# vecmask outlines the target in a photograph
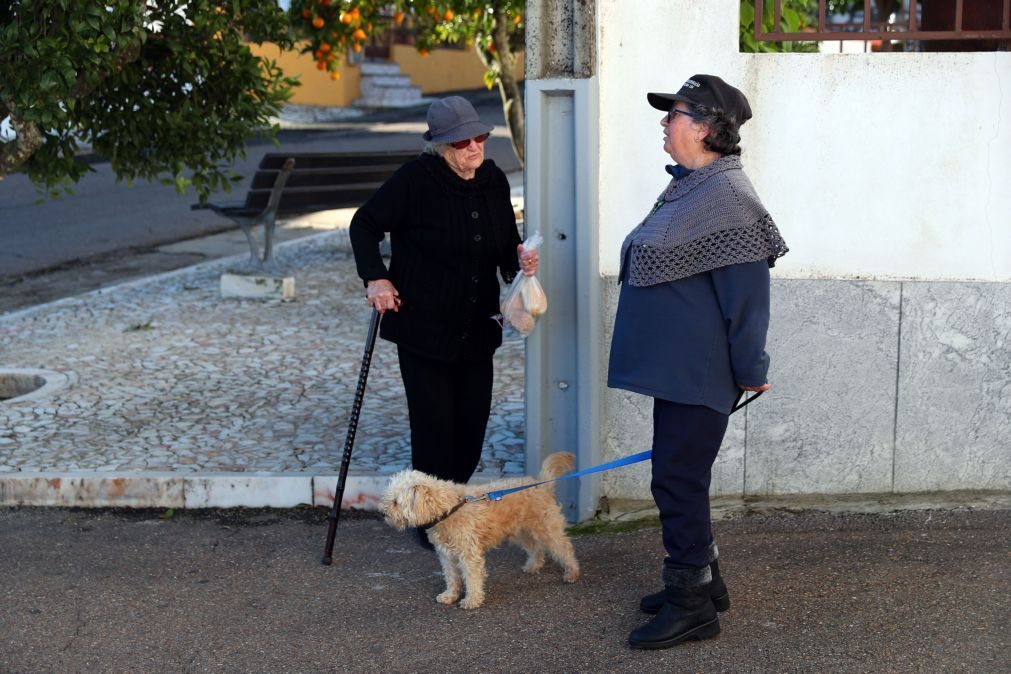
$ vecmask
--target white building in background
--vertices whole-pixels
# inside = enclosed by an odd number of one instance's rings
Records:
[[[733,419],[713,476],[713,496],[741,497],[796,494],[881,494],[964,490],[1011,491],[1011,52],[943,53],[746,54],[738,51],[739,0],[527,0],[527,228],[545,234],[542,274],[552,307],[528,342],[528,464],[534,466],[545,451],[576,448],[582,468],[650,447],[651,400],[605,387],[607,354],[617,298],[620,244],[667,183],[659,114],[645,102],[648,91],[676,91],[692,73],[716,73],[748,94],[755,116],[742,130],[745,169],[792,251],[773,269],[773,315],[769,340],[771,392]],[[647,464],[586,479],[573,496],[579,518],[592,515],[601,499],[649,499]]]

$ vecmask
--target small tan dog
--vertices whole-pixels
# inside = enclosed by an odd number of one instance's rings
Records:
[[[565,532],[565,520],[555,499],[553,485],[544,485],[509,494],[499,501],[464,502],[466,496],[481,496],[489,492],[532,483],[534,479],[529,477],[509,479],[481,485],[464,485],[438,479],[418,471],[406,470],[393,475],[380,503],[380,508],[389,524],[400,530],[437,523],[428,529],[428,536],[438,553],[447,588],[435,598],[439,603],[452,604],[459,600],[463,584],[467,593],[459,606],[468,610],[481,606],[485,598],[484,586],[486,577],[485,554],[505,540],[518,544],[528,553],[523,572],[535,573],[543,567],[545,551],[564,569],[563,581],[572,583],[579,578],[579,568],[571,542]],[[538,481],[556,478],[571,470],[576,462],[573,453],[552,453],[544,460]]]

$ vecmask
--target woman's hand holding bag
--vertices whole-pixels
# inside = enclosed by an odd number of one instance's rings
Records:
[[[546,295],[535,275],[538,263],[536,252],[544,240],[539,233],[535,233],[522,244],[521,265],[524,272],[516,276],[500,305],[501,314],[497,318],[511,325],[524,337],[528,336],[534,329],[537,317],[546,313],[548,305]],[[536,254],[533,256],[527,255],[532,252]]]

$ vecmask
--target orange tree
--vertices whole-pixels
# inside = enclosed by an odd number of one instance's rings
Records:
[[[243,153],[248,136],[261,128],[270,131],[269,118],[277,113],[295,83],[272,62],[252,55],[247,42],[270,41],[290,48],[295,39],[285,12],[271,0],[0,0],[0,179],[20,169],[47,195],[56,195],[90,170],[77,156],[82,141],[110,161],[114,174],[122,180],[155,179],[174,185],[181,193],[191,184],[202,199],[235,179],[225,168]]]
[[[524,118],[522,98],[516,73],[516,60],[524,45],[524,22],[525,0],[292,0],[289,11],[292,24],[300,36],[307,40],[302,51],[313,54],[318,69],[330,71],[333,78],[339,77],[338,64],[346,48],[358,53],[370,36],[394,26],[406,25],[414,32],[416,46],[423,56],[435,47],[446,43],[471,45],[486,68],[485,83],[488,87],[498,86],[515,153],[522,164],[524,157]]]

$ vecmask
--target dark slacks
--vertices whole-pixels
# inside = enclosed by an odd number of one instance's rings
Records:
[[[474,473],[480,460],[491,404],[493,377],[493,363],[491,353],[486,359],[456,363],[446,363],[428,358],[398,347],[398,353],[402,378],[405,387],[410,421],[413,468],[442,479],[465,484]]]
[[[709,495],[712,468],[728,425],[729,416],[704,406],[686,405],[654,398],[652,475],[651,490],[660,513],[663,541],[667,556],[663,565],[669,569],[701,568],[710,563],[712,537]]]

